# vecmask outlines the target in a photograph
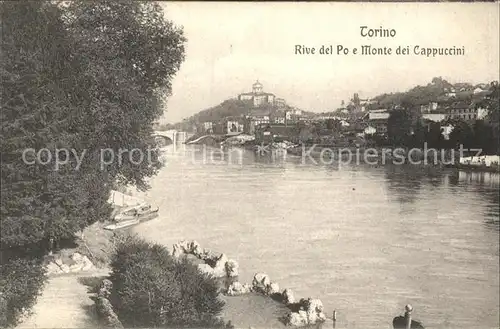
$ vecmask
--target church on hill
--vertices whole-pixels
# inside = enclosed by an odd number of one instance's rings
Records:
[[[265,92],[263,90],[263,85],[257,80],[252,86],[252,92],[243,93],[238,96],[238,99],[243,101],[247,100],[252,102],[254,107],[258,107],[262,105],[267,105],[265,104],[273,105],[275,104],[276,98],[274,94]]]

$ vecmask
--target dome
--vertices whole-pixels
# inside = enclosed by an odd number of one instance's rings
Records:
[[[252,86],[253,91],[254,93],[259,92],[261,92],[263,88],[262,84],[257,80]]]

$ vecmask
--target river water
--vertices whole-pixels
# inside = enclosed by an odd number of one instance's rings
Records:
[[[392,328],[392,317],[402,314],[405,305],[409,303],[414,307],[413,318],[421,322],[428,328],[499,328],[499,175],[490,173],[470,173],[451,170],[431,170],[406,166],[387,166],[315,164],[297,157],[260,157],[249,151],[221,162],[207,156],[199,147],[171,146],[166,153],[166,166],[151,182],[151,190],[138,195],[160,206],[160,217],[135,227],[135,231],[146,238],[169,246],[183,239],[196,240],[204,247],[225,253],[240,264],[240,282],[250,282],[255,272],[265,272],[282,288],[291,288],[297,297],[310,297],[322,299],[327,316],[337,309],[337,328]]]

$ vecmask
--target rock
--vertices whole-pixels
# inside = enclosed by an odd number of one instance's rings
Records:
[[[291,312],[287,317],[285,321],[285,324],[291,326],[298,326],[296,327],[304,326],[308,325],[307,317],[307,313],[304,311],[300,311],[298,312]]]
[[[228,259],[226,255],[225,254],[221,254],[216,260],[215,264],[214,269],[218,269],[223,271],[225,275],[226,271],[226,264],[228,261]]]
[[[178,245],[182,248],[180,249],[184,252],[182,253],[188,253],[189,247],[189,242],[185,240],[183,240],[178,243]]]
[[[88,264],[92,264],[91,260],[86,256],[83,256],[80,261],[81,263],[85,265]]]
[[[295,303],[295,298],[291,289],[285,289],[282,294],[283,298],[283,303],[286,304],[286,305]]]
[[[201,246],[198,242],[193,240],[188,244],[187,253],[191,254],[199,258],[203,250],[202,250]]]
[[[76,252],[72,254],[71,257],[72,260],[78,263],[78,262],[82,261],[83,256],[80,253]]]
[[[83,267],[83,264],[81,263],[76,263],[76,264],[69,266],[69,272],[72,272],[73,273],[81,271]]]
[[[225,270],[223,270],[219,268],[212,268],[210,265],[206,264],[198,264],[198,269],[201,273],[205,273],[205,274],[218,278],[223,277],[227,274],[225,274]]]
[[[57,266],[62,267],[62,265],[64,265],[63,261],[61,261],[63,260],[59,258],[54,261],[54,262]]]
[[[94,266],[93,264],[87,256],[83,256],[82,260],[81,261],[83,265],[82,271],[87,271],[93,268]]]
[[[268,275],[263,273],[259,273],[255,274],[252,282],[253,290],[259,292],[263,293],[267,293],[268,287],[271,283],[270,279]]]
[[[178,244],[174,244],[172,250],[172,255],[174,258],[178,258],[184,253],[182,247]]]
[[[300,326],[313,325],[325,322],[326,318],[325,314],[323,312],[323,306],[322,302],[318,299],[310,299],[301,299],[298,304],[300,305],[300,310],[297,312],[291,312],[287,317],[285,321],[286,324],[292,326]]]
[[[70,269],[68,265],[64,264],[63,264],[60,266],[63,273],[69,273],[70,271]]]
[[[213,271],[213,269],[210,265],[206,264],[198,264],[198,270],[202,273],[203,273],[207,274],[212,275]]]
[[[200,253],[198,257],[202,260],[206,260],[210,254],[211,253],[209,249],[203,248],[203,249]]]
[[[215,267],[217,262],[221,256],[222,255],[209,250],[204,250],[202,259],[208,264],[213,267]]]
[[[60,267],[54,263],[52,262],[51,262],[46,266],[47,274],[48,275],[58,274],[62,273],[62,271]]]
[[[266,287],[266,291],[268,295],[272,295],[280,292],[278,283],[275,283],[273,282]]]
[[[227,294],[227,295],[231,296],[235,296],[245,294],[251,292],[251,286],[247,284],[242,284],[239,282],[234,282],[228,287]]]
[[[225,265],[225,267],[226,273],[228,277],[235,277],[239,275],[238,269],[239,267],[238,263],[234,260],[228,260]]]
[[[87,263],[89,264],[84,264],[83,268],[82,266],[82,271],[88,271],[92,269],[94,267],[92,263]]]

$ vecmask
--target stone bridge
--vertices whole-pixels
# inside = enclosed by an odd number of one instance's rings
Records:
[[[157,140],[161,139],[164,144],[167,145],[174,143],[176,144],[179,143],[183,143],[190,137],[188,133],[183,131],[172,130],[169,130],[165,131],[154,131],[153,135]]]

